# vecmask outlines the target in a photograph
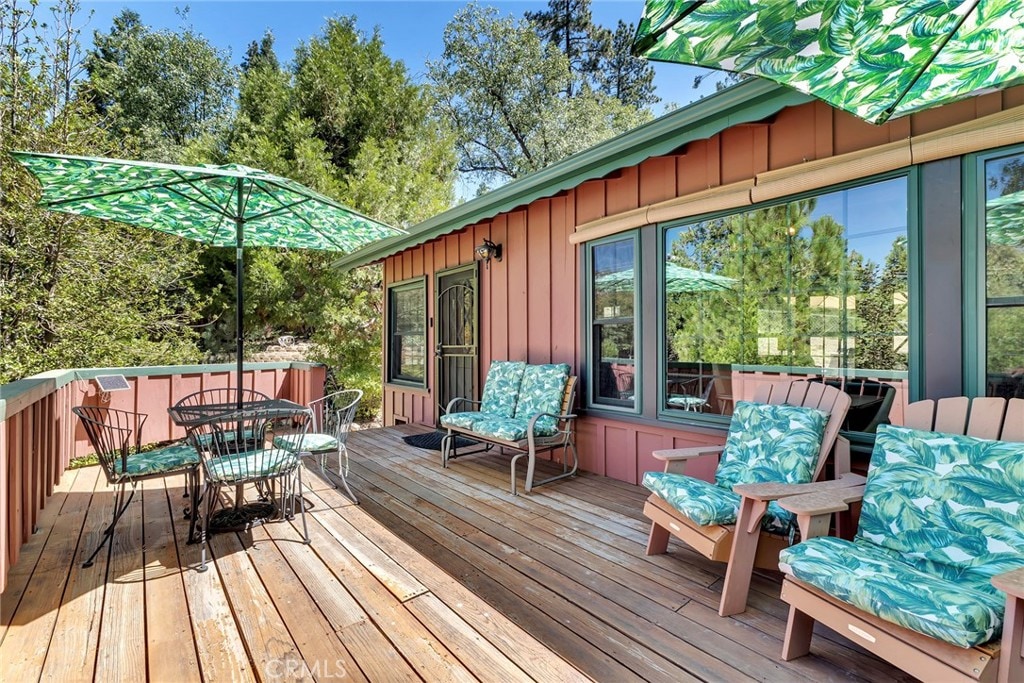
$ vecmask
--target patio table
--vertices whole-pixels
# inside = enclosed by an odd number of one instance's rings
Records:
[[[300,413],[309,412],[309,407],[284,399],[268,399],[270,400],[242,401],[240,410],[237,402],[207,404],[169,407],[168,413],[174,423],[179,426],[190,428],[218,418],[238,412],[258,411],[263,415],[273,419],[277,418],[286,419]],[[210,532],[236,531],[247,529],[268,519],[273,513],[264,502],[244,503],[244,484],[238,484],[235,491],[234,510],[221,509],[210,518]],[[236,443],[241,443],[239,451],[259,447],[254,438],[246,438],[239,434]],[[198,500],[194,506],[198,510]]]

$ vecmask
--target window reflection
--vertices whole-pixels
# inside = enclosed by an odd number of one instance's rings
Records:
[[[851,380],[868,378],[885,386],[876,389],[882,394],[856,401],[877,412],[898,392],[905,401],[908,350],[907,219],[907,179],[900,178],[668,229],[662,279],[665,316],[665,410],[730,414],[734,397],[744,397],[737,384],[754,375],[823,377],[852,393],[875,392],[876,387]],[[866,414],[846,425],[850,430],[872,423],[876,414]],[[691,273],[688,287],[682,289],[673,278],[683,268]]]
[[[986,367],[987,373],[986,394],[991,396],[1024,397],[1024,153],[989,160],[985,164],[985,248],[986,270],[985,284],[986,306]]]
[[[593,355],[596,360],[592,385],[592,402],[631,407],[635,405],[636,380],[634,311],[636,286],[635,261],[635,242],[632,238],[596,245],[591,250],[592,264],[591,283],[593,307],[592,312]]]
[[[389,381],[393,381],[423,384],[426,378],[425,282],[421,281],[412,284],[394,286],[389,289],[389,308],[391,317],[389,326],[388,349],[389,356],[388,377]]]

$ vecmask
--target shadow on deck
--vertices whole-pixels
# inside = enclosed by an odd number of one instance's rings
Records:
[[[87,570],[78,565],[109,519],[113,496],[95,467],[67,472],[16,566],[0,602],[0,673],[5,680],[223,680],[331,679],[384,681],[407,680],[565,681],[589,677],[602,681],[771,680],[887,680],[907,677],[832,633],[815,640],[815,654],[788,664],[778,659],[787,608],[778,600],[778,575],[756,575],[748,611],[728,619],[716,614],[724,568],[676,545],[668,556],[644,557],[647,526],[640,513],[645,495],[642,488],[587,473],[516,498],[507,493],[508,456],[468,456],[441,470],[439,453],[408,447],[401,437],[424,428],[407,426],[355,432],[350,436],[351,484],[361,501],[353,506],[316,475],[307,476],[311,546],[302,545],[296,523],[273,523],[246,533],[216,535],[211,545],[216,561],[205,575],[197,572],[199,547],[183,544],[188,522],[181,517],[183,481],[148,482],[117,529],[113,551]]]

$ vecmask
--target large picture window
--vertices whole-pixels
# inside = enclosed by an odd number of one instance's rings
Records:
[[[637,296],[636,261],[636,238],[632,236],[596,244],[590,248],[590,312],[592,373],[590,396],[591,403],[635,409],[637,392],[636,343],[636,300]]]
[[[387,338],[387,378],[389,382],[419,386],[425,386],[426,382],[427,343],[426,332],[426,288],[425,279],[421,278],[417,280],[390,285],[387,293],[388,315]]]
[[[985,324],[984,365],[986,373],[985,395],[1009,398],[1024,397],[1024,152],[985,160],[984,165],[984,251],[985,271],[984,282]]]
[[[898,177],[866,185],[666,229],[660,282],[664,318],[662,411],[673,415],[731,414],[737,382],[752,373],[801,377],[834,384],[856,396],[846,428],[854,431],[871,430],[899,393],[905,400],[908,363],[908,179]]]

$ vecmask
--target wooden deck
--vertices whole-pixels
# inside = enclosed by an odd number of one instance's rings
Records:
[[[441,470],[439,453],[408,447],[400,437],[423,429],[411,426],[353,433],[349,440],[353,466],[349,479],[362,504],[353,506],[317,477],[311,475],[310,547],[301,543],[297,523],[272,523],[248,533],[215,535],[210,571],[197,573],[198,548],[182,543],[188,524],[181,516],[183,481],[148,483],[119,524],[112,553],[87,570],[78,565],[109,519],[112,494],[95,467],[66,473],[0,597],[0,677],[11,682],[46,679],[132,681],[333,679],[348,680],[622,681],[759,680],[799,681],[908,679],[904,675],[831,633],[815,640],[814,655],[787,664],[779,659],[786,609],[778,599],[779,578],[768,574],[755,577],[750,610],[731,619],[716,616],[723,567],[675,545],[669,555],[645,558],[646,526],[640,513],[644,489],[590,474],[537,489],[531,496],[512,497],[507,490],[507,456],[466,457]]]

